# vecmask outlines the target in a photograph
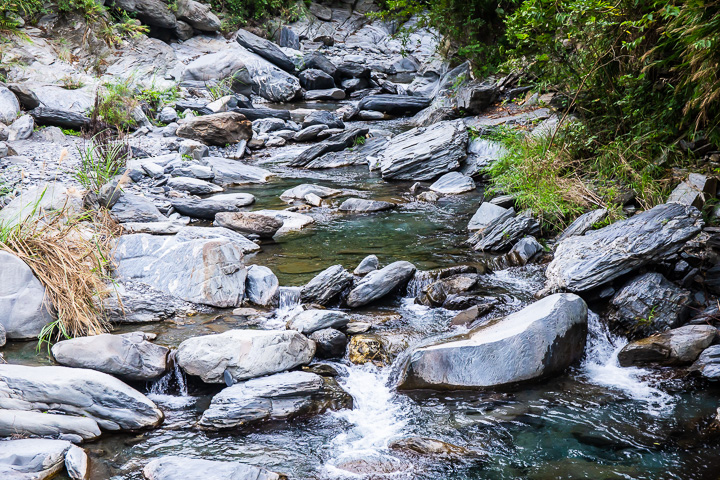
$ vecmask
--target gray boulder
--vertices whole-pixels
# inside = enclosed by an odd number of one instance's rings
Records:
[[[33,118],[36,125],[43,126],[52,126],[77,130],[81,130],[90,126],[91,122],[90,118],[83,114],[55,108],[43,107],[38,107],[29,112]]]
[[[338,116],[333,113],[328,111],[319,110],[310,113],[306,115],[301,126],[305,128],[316,125],[325,125],[332,129],[342,129],[346,128],[343,122]]]
[[[475,189],[476,185],[472,178],[459,172],[451,172],[442,176],[429,187],[432,191],[442,194],[448,195],[464,193]]]
[[[267,133],[282,130],[287,128],[287,123],[283,119],[275,118],[265,118],[252,121],[253,130],[260,133]]]
[[[313,68],[302,71],[298,76],[301,86],[307,90],[316,90],[335,89],[335,82],[332,76],[318,69],[311,69]]]
[[[679,184],[673,191],[669,197],[666,203],[679,203],[684,205],[693,206],[701,210],[704,205],[706,200],[714,197],[717,189],[717,180],[698,173],[690,173],[687,179]]]
[[[287,370],[309,363],[315,354],[315,344],[298,332],[290,330],[281,331],[269,330],[231,330],[220,334],[189,338],[181,343],[176,354],[176,362],[186,373],[198,376],[206,383],[225,383],[225,371],[235,382]]]
[[[390,210],[397,207],[397,204],[384,201],[378,201],[359,198],[349,198],[342,203],[339,207],[339,210],[345,212],[364,213],[382,211]]]
[[[224,389],[212,399],[210,406],[204,413],[199,423],[199,427],[210,430],[216,430],[241,427],[272,421],[286,421],[301,416],[317,415],[326,411],[352,407],[352,397],[341,389],[333,379],[327,378],[308,372],[295,371],[276,374],[268,377],[249,380]]]
[[[660,273],[647,273],[631,279],[614,295],[610,303],[608,318],[614,325],[635,338],[644,337],[673,328],[681,326],[689,317],[691,301],[691,292],[683,289],[670,282]]]
[[[466,115],[476,115],[481,113],[497,100],[499,93],[499,86],[493,83],[472,81],[465,83],[458,88],[455,100],[459,109],[464,110]]]
[[[421,388],[450,389],[492,388],[519,384],[547,377],[560,372],[582,357],[587,333],[587,306],[581,298],[573,294],[555,294],[539,301],[512,315],[486,323],[464,334],[444,339],[436,344],[416,348],[411,352],[401,376],[398,388],[407,390]]]
[[[343,333],[333,328],[325,328],[316,331],[311,334],[309,338],[315,342],[316,346],[316,356],[319,358],[340,358],[344,356],[348,340],[347,336]]]
[[[601,208],[586,213],[580,216],[565,229],[558,238],[558,242],[562,241],[570,237],[583,235],[594,227],[598,223],[602,221],[607,215],[607,209]]]
[[[222,227],[185,227],[180,230],[176,236],[178,241],[185,241],[201,239],[205,240],[214,239],[230,239],[244,253],[254,252],[260,250],[260,246],[238,233]]]
[[[199,141],[209,145],[224,146],[250,140],[252,137],[252,123],[246,119],[244,115],[234,112],[222,112],[210,115],[206,115],[184,119],[184,121],[178,128],[176,132],[177,136]]]
[[[220,212],[216,214],[214,225],[227,228],[238,232],[257,235],[268,238],[272,237],[283,225],[282,221],[268,216],[259,214],[252,212]]]
[[[223,308],[241,306],[244,296],[246,271],[243,261],[243,247],[229,238],[223,237],[188,239],[179,234],[174,237],[160,237],[147,234],[122,235],[118,240],[114,250],[114,258],[117,265],[116,272],[118,278],[125,281],[132,280],[145,283],[161,291],[190,302],[210,305]]]
[[[149,381],[157,379],[166,373],[168,366],[168,356],[170,351],[167,347],[156,345],[148,341],[145,332],[133,332],[118,335],[104,334],[87,337],[79,337],[61,341],[52,346],[52,353],[56,362],[65,366],[91,369],[117,376],[132,381]]]
[[[301,290],[301,301],[306,304],[314,303],[321,305],[326,305],[337,299],[352,283],[354,277],[341,265],[334,265],[324,270],[308,282]]]
[[[720,345],[712,345],[705,349],[699,356],[689,369],[689,371],[699,373],[701,376],[710,380],[720,380]]]
[[[23,115],[17,119],[9,126],[8,139],[10,141],[24,140],[29,138],[33,134],[34,122],[33,117],[29,115]]]
[[[716,339],[718,331],[715,327],[708,325],[687,325],[629,343],[618,353],[618,360],[621,366],[670,365],[676,365],[689,364],[695,361],[703,351]]]
[[[346,98],[346,93],[342,89],[336,88],[331,89],[313,90],[306,91],[304,95],[305,100],[311,101],[324,100],[342,100]]]
[[[164,456],[153,460],[146,465],[143,470],[144,478],[148,480],[186,480],[192,478],[202,478],[206,480],[280,480],[284,478],[277,474],[261,468],[237,462],[214,461],[176,456]]]
[[[304,56],[303,61],[304,66],[308,69],[317,69],[322,71],[334,78],[336,77],[337,67],[326,57],[321,53],[316,51],[308,53]]]
[[[7,88],[14,93],[21,106],[26,110],[31,110],[40,106],[41,103],[36,93],[26,84],[8,84]]]
[[[4,346],[5,345],[7,340],[6,333],[5,329],[2,323],[0,323],[0,347]]]
[[[319,330],[327,328],[333,328],[340,329],[346,327],[350,321],[350,317],[344,312],[333,310],[323,310],[312,309],[305,310],[294,316],[288,323],[287,328],[291,330],[296,330],[304,334],[308,335]]]
[[[168,219],[159,210],[151,199],[146,197],[126,192],[123,192],[118,201],[114,204],[110,210],[111,215],[118,223],[143,222],[158,222],[165,221]]]
[[[314,194],[321,198],[325,198],[340,194],[342,190],[335,189],[319,185],[311,184],[302,184],[285,191],[280,195],[280,198],[285,201],[302,200],[309,194]]]
[[[90,418],[78,416],[43,413],[34,411],[1,409],[0,414],[0,436],[7,437],[18,435],[25,437],[50,437],[54,438],[70,436],[77,436],[83,441],[94,440],[102,434],[96,421]]]
[[[392,95],[390,94],[380,94],[378,95],[371,95],[362,99],[359,104],[359,109],[364,110],[377,111],[396,116],[407,115],[413,115],[426,108],[430,105],[431,101],[429,98],[421,96]]]
[[[538,223],[532,218],[522,214],[516,216],[514,208],[510,208],[505,210],[502,214],[494,218],[484,227],[477,230],[466,243],[472,244],[474,250],[493,252],[500,252],[508,249],[526,235],[536,235],[540,233],[540,228]]]
[[[700,232],[703,224],[700,212],[694,208],[675,203],[659,205],[651,209],[598,230],[591,231],[582,236],[573,236],[559,243],[554,258],[546,270],[546,291],[562,289],[578,292],[591,289],[646,265],[659,261],[678,252],[686,242]]]
[[[50,301],[46,296],[45,288],[35,276],[29,266],[18,257],[6,251],[0,251],[0,276],[2,280],[0,288],[0,324],[4,330],[3,338],[12,339],[29,339],[36,338],[45,326],[54,320]]]
[[[266,169],[236,161],[218,157],[208,157],[203,159],[204,163],[212,168],[214,175],[213,182],[222,186],[229,186],[259,183],[266,183],[274,174]]]
[[[75,445],[74,445],[66,452],[65,459],[65,466],[69,477],[73,480],[86,480],[89,476],[89,460],[85,451],[81,448]]]
[[[166,3],[161,0],[112,0],[112,3],[117,7],[130,13],[144,24],[163,28],[172,29],[176,27],[176,18]]]
[[[322,156],[332,152],[339,152],[349,147],[353,146],[357,138],[366,136],[370,129],[366,127],[359,127],[346,130],[339,134],[330,137],[321,143],[312,146],[303,151],[287,165],[294,167],[305,167],[312,162]]]
[[[38,439],[15,439],[0,442],[0,475],[9,480],[43,480],[53,478],[63,469],[66,453],[73,446],[70,442],[62,440]]]
[[[191,0],[178,0],[177,5],[176,17],[198,30],[206,32],[216,32],[221,30],[221,21],[212,11],[210,6]]]
[[[483,202],[471,219],[468,225],[468,230],[472,231],[483,230],[496,219],[506,213],[507,209],[491,203],[489,202]]]
[[[465,158],[466,154],[468,135],[464,123],[457,121],[445,121],[429,127],[415,128],[394,137],[389,141],[384,151],[380,153],[378,163],[383,179],[412,180],[418,181],[431,180],[440,175],[459,168],[461,160]]]
[[[102,301],[103,312],[111,323],[123,324],[142,323],[162,321],[172,317],[183,308],[183,302],[172,296],[158,291],[147,285],[139,284],[123,284],[117,281],[111,290],[111,294]]]
[[[195,178],[177,176],[179,177],[171,177],[166,184],[172,189],[185,192],[194,195],[204,195],[222,192],[223,188],[207,181]]]
[[[244,47],[287,72],[293,73],[295,70],[295,65],[275,43],[257,36],[245,30],[239,29],[236,35],[237,42]]]
[[[350,291],[346,300],[347,305],[354,308],[368,304],[385,296],[395,290],[406,285],[415,273],[416,267],[412,264],[406,261],[398,261],[388,265],[382,269],[372,272],[367,275]]]
[[[353,272],[354,275],[362,276],[367,274],[378,269],[379,267],[379,261],[377,256],[373,255],[369,255],[363,259]]]
[[[255,198],[252,194],[244,193],[231,193],[229,194],[221,194],[203,198],[180,198],[172,199],[172,204],[176,211],[182,214],[195,218],[199,218],[213,220],[218,212],[237,212],[250,205],[255,202]]]
[[[26,189],[0,210],[0,222],[6,227],[11,227],[32,219],[38,218],[52,212],[64,211],[68,214],[79,213],[81,204],[79,196],[74,195],[59,183],[46,183]]]
[[[279,282],[275,274],[268,267],[256,265],[250,265],[248,269],[246,284],[246,299],[257,305],[264,306],[268,306],[275,302],[279,287]]]
[[[163,419],[163,414],[151,400],[116,378],[104,373],[86,369],[55,366],[32,367],[17,365],[0,365],[0,408],[45,411],[50,409],[71,414],[84,416],[95,420],[100,427],[106,430],[135,430],[159,425]]]
[[[328,126],[323,124],[321,125],[315,125],[304,128],[293,135],[292,139],[297,142],[301,142],[310,141],[317,139],[324,131],[328,130]]]
[[[20,111],[20,105],[16,96],[6,86],[0,86],[0,123],[11,124],[16,118]]]

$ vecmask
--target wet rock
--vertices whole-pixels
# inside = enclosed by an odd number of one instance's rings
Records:
[[[287,329],[295,330],[307,335],[320,330],[328,328],[342,329],[349,323],[350,318],[346,313],[335,310],[323,310],[312,309],[305,310],[294,316],[288,323]]]
[[[543,247],[532,235],[521,239],[507,254],[507,258],[509,263],[514,266],[521,266],[525,265],[537,254],[543,251]]]
[[[449,295],[455,295],[465,293],[471,290],[477,284],[477,275],[473,274],[460,274],[440,279],[423,288],[422,293],[418,298],[419,303],[429,306],[442,306]]]
[[[83,416],[95,420],[100,427],[106,430],[132,430],[157,426],[163,421],[163,414],[148,398],[119,380],[107,374],[87,369],[54,366],[32,367],[17,365],[0,365],[0,408],[46,411],[50,408],[53,410]]]
[[[428,192],[423,192],[421,193],[416,197],[417,201],[429,203],[434,203],[438,202],[440,198],[438,194],[432,191],[426,191]]]
[[[127,380],[136,381],[152,381],[164,375],[168,368],[168,360],[169,348],[150,343],[143,332],[133,332],[118,335],[104,334],[87,337],[78,337],[58,342],[52,348],[52,353],[56,362],[65,366],[91,369],[117,376]]]
[[[238,143],[244,140],[250,140],[252,137],[252,124],[243,115],[233,112],[223,112],[210,115],[206,115],[187,119],[180,125],[176,133],[178,136],[195,140],[211,145],[221,146]]]
[[[692,206],[701,210],[707,200],[715,196],[717,185],[717,180],[698,173],[690,173],[687,179],[679,184],[673,191],[669,197],[666,203],[679,203],[683,205]]]
[[[227,193],[219,195],[213,195],[212,197],[200,198],[178,198],[172,199],[172,204],[173,208],[182,214],[195,218],[203,218],[209,220],[213,220],[216,214],[222,212],[238,212],[249,205],[255,204],[255,197],[248,193]]]
[[[88,457],[85,451],[79,447],[74,445],[66,452],[65,459],[65,466],[69,477],[73,480],[87,480],[89,473],[88,469],[89,465]]]
[[[352,336],[349,344],[347,348],[348,352],[348,358],[352,363],[360,365],[370,362],[379,366],[383,366],[390,363],[390,359],[381,338],[377,335],[373,334],[358,334]]]
[[[214,184],[200,179],[189,177],[171,177],[168,181],[167,185],[172,189],[188,193],[192,195],[204,195],[222,192],[223,188]]]
[[[701,376],[710,380],[720,380],[720,345],[712,345],[705,349],[689,369],[689,371],[699,373]]]
[[[432,456],[468,456],[474,454],[467,449],[439,440],[425,437],[413,436],[391,441],[388,446],[392,450],[400,451],[405,453]]]
[[[276,276],[268,267],[256,265],[250,265],[248,269],[246,284],[246,299],[256,305],[265,306],[269,306],[275,301],[279,287],[279,282]]]
[[[138,195],[127,192],[123,192],[119,199],[112,207],[110,211],[111,216],[119,223],[138,222],[156,222],[165,221],[168,219],[159,210],[151,199]]]
[[[367,275],[352,289],[348,295],[346,302],[349,307],[354,308],[368,304],[385,296],[393,291],[406,285],[416,271],[416,267],[412,264],[406,261],[399,261],[390,264],[383,268]]]
[[[209,6],[192,0],[178,0],[176,15],[178,19],[186,22],[194,28],[201,31],[208,32],[216,32],[221,30],[221,20],[214,14]]]
[[[268,179],[275,174],[265,169],[240,162],[219,157],[208,157],[202,160],[207,165],[211,167],[214,173],[213,182],[222,186],[230,186],[247,184],[252,183],[266,183]]]
[[[290,232],[302,230],[305,227],[315,222],[313,217],[299,213],[285,210],[259,210],[252,213],[266,216],[283,222],[281,228],[277,231],[276,235],[281,235]]]
[[[225,383],[225,371],[235,382],[292,369],[298,366],[308,364],[313,358],[315,351],[314,343],[298,332],[293,330],[276,331],[270,330],[231,330],[221,334],[193,337],[182,342],[178,348],[176,358],[178,365],[189,374],[198,376],[207,383]]]
[[[507,151],[503,145],[497,142],[483,138],[477,138],[469,141],[468,148],[468,155],[461,169],[462,173],[475,177],[483,174],[485,170],[502,157]]]
[[[117,241],[114,251],[117,277],[122,280],[131,280],[145,283],[161,291],[190,302],[204,304],[223,308],[241,306],[244,296],[246,271],[243,261],[243,247],[231,239],[223,237],[190,239],[179,234],[174,237],[161,237],[145,234],[122,235]]]
[[[472,178],[459,172],[451,172],[442,176],[428,188],[432,191],[447,195],[458,194],[464,193],[475,189],[475,183]]]
[[[307,90],[316,90],[335,89],[335,83],[333,77],[318,69],[308,69],[303,71],[298,75],[301,86]]]
[[[380,94],[378,95],[371,95],[362,99],[359,104],[359,109],[364,110],[377,111],[396,116],[409,115],[413,115],[426,108],[430,105],[431,101],[429,98],[418,96],[393,95],[389,94]]]
[[[621,366],[640,366],[657,364],[662,365],[674,365],[689,364],[695,361],[701,353],[705,349],[715,340],[718,331],[715,327],[707,325],[687,325],[627,344],[618,354],[618,360]]]
[[[68,435],[78,436],[83,441],[94,440],[102,434],[96,421],[90,418],[76,416],[45,413],[33,411],[2,409],[0,413],[0,436],[5,437],[17,436],[28,437],[51,437],[56,438]]]
[[[365,137],[370,129],[366,127],[360,127],[356,128],[348,129],[345,132],[332,136],[321,143],[312,146],[305,150],[287,165],[294,167],[305,167],[313,161],[326,154],[333,152],[338,152],[354,145],[355,140],[360,137]]]
[[[295,65],[275,43],[257,36],[245,30],[239,29],[236,35],[236,39],[239,44],[287,72],[293,73],[295,70]]]
[[[103,312],[110,322],[124,324],[156,322],[165,320],[174,316],[183,306],[181,301],[174,297],[156,290],[149,286],[140,284],[124,284],[116,282],[111,294],[103,301]]]
[[[325,378],[310,372],[296,371],[276,374],[268,377],[249,380],[224,389],[213,398],[209,408],[204,413],[198,425],[202,428],[212,430],[234,428],[274,421],[286,421],[297,417],[315,415],[330,410],[337,410],[345,408],[352,408],[352,397],[341,389],[333,379]]]
[[[607,215],[607,209],[601,208],[586,213],[580,216],[565,229],[558,238],[558,242],[570,237],[583,235],[594,227],[598,223],[605,219]]]
[[[272,237],[283,225],[282,221],[265,215],[261,215],[253,212],[220,212],[216,214],[214,225],[231,229],[231,230],[247,234],[253,234],[268,238]]]
[[[16,96],[6,86],[0,86],[0,123],[11,124],[16,118],[20,111],[20,105]]]
[[[453,317],[451,321],[451,325],[469,325],[477,319],[481,315],[481,311],[477,305],[474,305],[460,312]]]
[[[674,285],[659,273],[646,273],[630,280],[612,297],[608,318],[614,325],[621,328],[626,332],[636,338],[646,336],[680,326],[685,323],[690,313],[689,308],[691,303],[690,292]]]
[[[397,388],[408,390],[420,388],[447,389],[489,388],[513,385],[546,377],[560,372],[582,357],[587,331],[587,306],[581,298],[573,294],[555,294],[539,301],[514,314],[490,322],[475,328],[466,334],[447,338],[433,345],[415,348],[408,359]]]
[[[378,269],[379,267],[379,261],[377,256],[373,255],[369,255],[363,259],[353,272],[354,275],[362,276],[367,274]]]
[[[305,92],[304,96],[305,100],[311,101],[324,100],[342,100],[346,98],[346,94],[342,89],[336,88],[330,88],[332,89],[312,90]]]
[[[382,211],[391,210],[397,206],[395,203],[357,198],[349,198],[342,203],[339,207],[339,210],[345,212],[364,213]]]
[[[549,265],[546,271],[546,290],[551,291],[562,289],[579,292],[599,286],[641,267],[661,260],[678,252],[686,242],[700,232],[703,223],[698,209],[674,203],[659,205],[650,210],[641,213],[598,230],[591,231],[582,236],[576,236],[565,239],[557,247],[554,259]]]
[[[169,8],[167,4],[160,0],[145,0],[141,1],[133,0],[112,0],[115,6],[133,14],[134,17],[140,20],[144,24],[163,28],[172,29],[176,26],[176,20],[175,16]]]
[[[0,442],[0,475],[4,478],[22,480],[43,480],[53,478],[63,469],[66,452],[73,446],[70,442],[62,440],[38,439],[14,439]]]
[[[3,328],[3,338],[12,339],[29,339],[36,338],[47,324],[53,321],[52,306],[46,296],[45,288],[35,276],[29,266],[18,257],[6,251],[0,251],[0,275],[2,279],[0,290],[0,324]]]
[[[29,112],[38,126],[52,126],[69,129],[77,130],[81,130],[90,126],[91,122],[90,118],[80,113],[73,112],[54,108],[42,107],[38,107]]]
[[[333,328],[325,328],[312,333],[309,338],[316,343],[316,356],[319,358],[324,358],[328,359],[333,358],[340,358],[344,356],[348,340],[346,335],[339,331]]]
[[[304,199],[309,194],[313,194],[318,196],[321,198],[327,198],[342,193],[342,190],[335,189],[319,185],[309,184],[302,184],[285,191],[280,195],[280,198],[285,201],[300,200]]]
[[[342,120],[336,115],[331,112],[319,110],[312,112],[306,116],[302,123],[302,127],[305,128],[315,125],[326,125],[330,128],[344,129],[345,126]]]
[[[312,304],[327,305],[335,300],[352,284],[353,276],[341,265],[334,265],[324,270],[307,283],[301,290],[301,301],[306,304]]]
[[[514,209],[510,208],[505,210],[499,215],[493,218],[484,227],[478,228],[471,238],[466,243],[473,245],[474,250],[493,252],[500,252],[506,250],[512,246],[520,239],[526,235],[537,235],[540,231],[539,224],[533,219],[522,214],[516,215]],[[470,221],[475,226],[480,226],[481,222],[477,222]],[[487,217],[492,217],[496,212],[491,212]]]
[[[459,109],[464,110],[466,115],[476,115],[481,113],[497,100],[499,93],[499,89],[498,85],[487,82],[480,82],[474,81],[463,84],[459,87],[456,96],[456,102]]]
[[[214,461],[176,456],[164,456],[153,460],[144,467],[143,474],[146,480],[184,480],[190,478],[202,478],[206,480],[282,480],[284,477],[268,470],[237,462]]]
[[[463,122],[443,122],[429,127],[415,128],[394,137],[389,141],[384,151],[380,153],[378,161],[383,179],[412,180],[431,180],[440,175],[459,168],[461,160],[465,158],[468,135]]]

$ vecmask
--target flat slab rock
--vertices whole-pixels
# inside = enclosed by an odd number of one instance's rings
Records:
[[[314,343],[298,332],[290,330],[231,330],[221,334],[193,337],[182,342],[176,351],[176,362],[188,374],[198,376],[206,383],[225,383],[225,371],[235,382],[283,371],[310,363],[316,350]]]
[[[455,194],[459,194],[474,190],[476,187],[475,183],[472,178],[459,172],[450,172],[441,177],[429,187],[431,190],[441,194],[451,195]]]
[[[64,468],[66,453],[73,447],[70,442],[62,440],[40,439],[16,439],[14,440],[0,441],[0,474],[1,478],[24,480],[42,480],[54,477]]]
[[[412,263],[405,261],[399,261],[390,264],[380,270],[376,270],[369,273],[349,292],[346,302],[349,307],[354,308],[368,304],[385,296],[399,288],[406,285],[414,275],[416,268]]]
[[[342,203],[339,207],[339,210],[344,212],[365,213],[390,210],[398,206],[396,203],[358,198],[349,198]]]
[[[294,316],[288,323],[287,328],[291,330],[296,330],[304,334],[308,335],[316,331],[327,328],[343,329],[350,321],[349,315],[341,311],[333,310],[308,309],[301,312]]]
[[[101,435],[101,431],[96,421],[90,418],[78,416],[54,414],[22,410],[0,409],[0,437],[10,437],[19,435],[26,437],[76,438],[82,441],[94,440]]]
[[[560,372],[582,357],[587,333],[587,304],[575,294],[555,294],[541,300],[512,315],[491,321],[464,334],[451,337],[433,345],[415,348],[408,357],[398,385],[399,389],[438,389],[447,390],[489,388],[514,385],[546,377]]]
[[[716,339],[718,331],[715,327],[708,325],[687,325],[629,343],[618,354],[618,360],[621,366],[668,365],[676,365],[689,364],[695,361],[701,353]]]
[[[142,471],[146,480],[186,480],[191,478],[209,480],[281,480],[285,477],[273,472],[257,467],[237,462],[215,461],[176,456],[163,456],[148,463]]]
[[[547,268],[545,290],[552,291],[563,289],[575,292],[585,291],[604,284],[636,269],[663,259],[678,252],[686,242],[699,233],[703,225],[701,214],[696,208],[675,203],[659,205],[625,220],[620,221],[598,230],[591,231],[582,236],[574,236],[566,239],[558,244],[554,258]]]
[[[178,198],[172,200],[172,204],[175,209],[182,214],[195,218],[199,218],[213,220],[218,212],[237,212],[250,205],[255,202],[255,198],[252,194],[244,193],[232,193],[230,194],[219,194],[204,198]]]
[[[223,390],[212,399],[210,406],[203,414],[199,422],[201,428],[212,430],[234,428],[272,421],[285,421],[301,416],[315,415],[330,410],[338,410],[344,408],[352,408],[352,397],[339,387],[334,379],[322,377],[314,373],[299,371],[292,371],[250,380],[236,384]]]

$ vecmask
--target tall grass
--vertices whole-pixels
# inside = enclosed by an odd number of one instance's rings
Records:
[[[90,142],[78,150],[81,161],[79,168],[74,173],[75,179],[88,191],[98,193],[103,186],[125,169],[129,152],[129,147],[127,143],[121,140],[113,140],[106,138],[101,133],[94,136]]]

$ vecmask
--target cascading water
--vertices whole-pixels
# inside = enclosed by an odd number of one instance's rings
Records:
[[[148,390],[149,395],[170,395],[176,392],[180,397],[188,397],[188,391],[186,379],[184,373],[175,360],[175,350],[172,350],[169,356],[168,362],[172,364],[173,368],[168,371],[165,375],[151,384]]]
[[[422,293],[422,289],[433,282],[436,278],[436,273],[429,271],[416,271],[413,277],[409,282],[407,286],[406,295],[409,297],[414,298],[418,296]]]
[[[301,294],[301,287],[285,287],[281,286],[278,290],[278,306],[273,317],[269,319],[265,326],[268,328],[284,328],[288,320],[295,314],[302,310],[300,292]]]
[[[585,359],[582,365],[582,369],[588,380],[592,383],[618,390],[631,399],[646,402],[650,413],[665,414],[672,412],[674,405],[673,397],[649,384],[645,378],[653,374],[649,370],[633,367],[620,367],[618,360],[618,352],[629,342],[625,338],[612,334],[596,313],[590,311],[588,317],[588,335]]]

